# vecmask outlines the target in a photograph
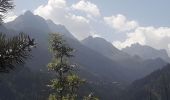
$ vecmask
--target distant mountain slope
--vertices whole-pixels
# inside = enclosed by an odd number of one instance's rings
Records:
[[[54,21],[49,20],[45,21],[47,22],[48,26],[50,29],[50,31],[54,33],[57,32],[67,37],[74,39],[77,39],[66,29],[67,28],[63,25],[58,24],[58,25],[53,22]]]
[[[136,81],[131,85],[129,87],[126,91],[126,93],[125,91],[121,97],[122,99],[119,100],[126,100],[124,99],[129,100],[169,100],[170,98],[170,86],[169,88],[170,82],[170,64],[167,65],[161,69],[160,69],[141,79]]]
[[[126,59],[130,57],[128,54],[123,52],[119,50],[115,47],[109,42],[104,39],[99,37],[94,37],[90,36],[85,39],[81,41],[84,45],[104,55],[105,56],[110,58],[111,59],[119,61],[119,60]]]
[[[103,55],[108,58],[117,62],[123,66],[124,66],[124,69],[122,69],[126,74],[129,77],[131,77],[132,81],[136,79],[141,78],[149,74],[155,70],[160,68],[166,64],[167,64],[166,62],[161,59],[157,58],[151,59],[144,59],[141,57],[137,55],[134,55],[132,56],[124,52],[119,50],[115,47],[109,42],[104,39],[99,37],[95,37],[95,38],[90,36],[82,41],[81,41],[84,45],[93,50]]]
[[[157,50],[151,47],[147,46],[143,46],[139,44],[134,44],[130,47],[125,48],[121,51],[123,51],[133,56],[136,55],[137,55],[145,59],[153,59],[160,58],[168,62],[170,62],[170,59],[167,52],[165,51],[167,50]]]

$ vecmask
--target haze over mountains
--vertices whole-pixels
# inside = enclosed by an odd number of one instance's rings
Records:
[[[143,46],[137,43],[138,44],[134,44],[130,47],[125,48],[121,51],[123,51],[133,56],[137,55],[143,58],[144,59],[153,59],[160,58],[168,62],[170,62],[170,59],[167,52],[165,52],[167,51],[163,49],[161,50],[157,50],[151,47],[147,46]]]
[[[22,15],[18,17],[13,21],[5,24],[5,26],[0,28],[5,29],[5,27],[13,32],[13,33],[22,32],[29,34],[32,37],[36,39],[37,44],[37,48],[33,52],[33,58],[28,61],[26,65],[32,70],[38,71],[37,70],[41,69],[45,72],[47,72],[46,66],[51,58],[51,56],[48,50],[48,34],[52,32],[54,33],[58,33],[62,34],[64,38],[72,48],[73,48],[77,51],[74,53],[75,57],[71,60],[76,63],[80,66],[79,70],[79,74],[83,77],[91,82],[96,83],[112,83],[117,82],[121,84],[125,84],[127,85],[131,83],[135,80],[139,79],[148,75],[152,72],[159,69],[164,67],[170,60],[166,51],[164,50],[157,50],[152,48],[148,46],[143,46],[139,44],[135,44],[122,50],[120,50],[115,47],[109,42],[108,42],[102,38],[96,37],[89,37],[83,40],[84,41],[79,41],[67,30],[65,26],[61,25],[57,25],[50,20],[46,20],[39,16],[32,14],[29,10]],[[99,88],[103,87],[98,87],[100,91],[105,91]],[[107,98],[106,95],[102,98]]]
[[[156,69],[161,68],[160,66],[164,65],[165,61],[161,58],[162,57],[156,54],[157,57],[152,58],[148,59],[150,58],[147,59],[140,55],[144,54],[142,52],[142,51],[135,55],[132,55],[132,54],[128,52],[124,52],[124,48],[122,51],[119,50],[110,43],[103,39],[103,38],[98,37],[92,38],[94,37],[89,37],[82,41],[82,42],[84,45],[104,55],[104,56],[109,58],[115,61],[120,63],[120,64],[124,66],[128,66],[129,67],[124,67],[128,70],[127,72],[133,73],[130,77],[134,77],[134,76],[139,78],[144,76],[148,74]],[[159,54],[163,53],[157,50],[150,47],[151,49],[152,50],[148,50],[148,53],[149,55],[149,52],[158,52]],[[137,49],[133,49],[132,47],[132,51],[137,52],[139,52],[135,50]],[[140,46],[141,48],[145,49],[144,47]],[[167,60],[166,61],[168,61],[168,55],[165,56],[167,56]],[[145,52],[147,52],[147,51],[146,49]],[[131,48],[130,46],[129,48]],[[134,74],[135,73],[137,74]]]

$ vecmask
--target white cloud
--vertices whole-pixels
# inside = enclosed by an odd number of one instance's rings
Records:
[[[66,1],[64,0],[49,0],[48,5],[52,5],[50,6],[52,7],[56,8],[54,7],[58,8],[62,8],[66,7]]]
[[[121,49],[130,46],[135,43],[138,43],[142,45],[148,45],[154,48],[159,49],[166,49],[169,53],[170,54],[169,46],[170,40],[170,27],[160,27],[156,28],[152,26],[145,27],[141,27],[136,21],[128,21],[126,17],[122,15],[118,14],[120,15],[108,17],[104,17],[104,21],[114,29],[119,30],[117,31],[125,32],[127,37],[126,38],[124,41],[113,41],[112,44],[118,48]]]
[[[44,5],[40,5],[35,11],[34,9],[34,14],[39,15],[45,18],[46,19],[56,19],[54,20],[60,23],[60,20],[63,20],[63,16],[67,13],[66,1],[64,0],[49,0],[48,3],[49,4]]]
[[[78,10],[82,11],[87,13],[88,16],[92,15],[95,16],[100,16],[100,11],[98,7],[96,7],[98,6],[88,1],[84,0],[81,0],[77,3],[72,5],[72,8]]]
[[[170,52],[170,44],[168,44],[168,48]]]
[[[9,12],[5,18],[4,21],[5,23],[15,20],[17,17],[18,16],[13,13],[15,12]]]
[[[77,16],[73,14],[69,14],[65,16],[67,18],[72,20],[76,22],[83,23],[87,23],[88,25],[89,21],[89,20],[82,16]]]
[[[124,42],[118,41],[114,41],[112,44],[118,48],[120,49],[131,46],[133,44],[138,43],[142,45],[146,44],[145,43],[145,39],[146,40],[144,35],[140,32],[137,30],[133,33],[129,33],[127,34],[127,38]]]
[[[4,20],[5,23],[10,22],[16,19],[18,17],[15,15],[11,16],[7,16]]]
[[[127,33],[127,39],[125,41],[121,42],[122,41],[117,41],[113,42],[113,46],[114,45],[119,48],[121,49],[126,47],[129,46],[130,46],[135,43],[139,43],[144,45],[148,45],[157,49],[166,49],[170,53],[169,49],[170,37],[170,28],[168,27],[162,27],[156,28],[151,26],[149,27],[141,27],[135,28],[137,29],[133,32],[129,33]]]
[[[128,21],[126,17],[123,15],[119,14],[115,16],[114,15],[109,17],[104,17],[104,20],[107,25],[108,23],[108,25],[116,30],[121,31],[129,31],[136,28],[137,26],[138,28],[138,23],[135,21]]]
[[[90,34],[90,32],[91,28],[89,22],[90,24],[90,21],[84,17],[82,16],[78,16],[73,14],[69,14],[65,16],[65,24],[68,29],[74,34],[75,34],[75,37],[79,39],[80,40],[81,40],[89,36]]]
[[[98,34],[93,34],[92,37],[94,38],[98,37],[103,38]]]
[[[98,37],[102,38],[101,34],[100,36],[96,31],[91,31],[90,34],[93,38]]]
[[[69,31],[71,31],[71,34],[72,32],[74,36],[81,40],[88,36],[90,31],[90,26],[89,22],[90,23],[89,19],[83,16],[77,15],[70,11],[71,7],[68,6],[66,0],[49,0],[47,4],[46,5],[42,5],[37,8],[34,12],[34,13],[43,17],[46,19],[50,19],[54,21],[54,22],[58,24],[62,24],[66,26]]]

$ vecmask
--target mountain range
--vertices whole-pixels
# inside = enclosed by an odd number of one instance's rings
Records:
[[[96,87],[98,91],[98,95],[102,95],[102,99],[108,98],[112,98],[112,95],[102,94],[109,89],[115,90],[114,89],[118,85],[114,83],[118,83],[122,85],[122,87],[126,86],[130,84],[134,81],[144,77],[148,75],[152,72],[161,68],[162,68],[170,61],[168,55],[165,50],[157,50],[153,48],[148,46],[144,46],[137,44],[135,44],[122,50],[120,50],[115,47],[109,42],[102,38],[97,37],[95,38],[90,36],[82,41],[77,40],[69,31],[65,26],[59,24],[55,24],[52,20],[46,20],[36,14],[35,16],[32,12],[28,11],[21,15],[11,22],[5,23],[3,27],[0,28],[3,33],[8,31],[8,35],[12,35],[21,32],[25,33],[36,39],[37,44],[37,48],[31,52],[33,56],[25,65],[29,69],[37,72],[38,70],[42,73],[49,73],[46,66],[51,59],[51,54],[48,49],[49,33],[60,33],[69,45],[76,50],[74,53],[75,57],[71,60],[79,65],[79,69],[78,73],[89,82],[89,87]],[[99,83],[101,85],[95,85]],[[111,91],[114,92],[116,91]]]
[[[135,44],[134,44],[130,47],[125,48],[121,51],[123,51],[127,53],[132,56],[138,55],[138,56],[142,57],[142,58],[147,60],[148,59],[153,59],[160,58],[164,60],[165,61],[170,62],[170,59],[167,52],[165,52],[167,51],[163,49],[161,50],[157,50],[151,47],[145,45],[141,45],[137,43]]]
[[[161,68],[162,65],[165,65],[169,58],[168,55],[164,49],[164,52],[157,50],[151,47],[147,47],[150,49],[148,50],[145,50],[146,53],[148,51],[148,56],[149,54],[149,52],[155,52],[157,53],[154,58],[150,59],[149,58],[147,59],[144,57],[140,55],[145,54],[145,53],[142,53],[142,51],[135,55],[134,55],[129,52],[125,51],[127,48],[120,50],[115,47],[109,42],[103,39],[104,38],[96,37],[91,37],[91,36],[81,41],[83,45],[84,45],[89,48],[92,49],[97,52],[103,55],[108,58],[117,62],[126,68],[123,69],[127,71],[125,72],[127,76],[132,78],[132,80],[130,81],[141,78],[155,70]],[[129,46],[128,49],[131,49],[132,52],[139,52],[137,51],[138,49],[133,47],[135,46],[133,44],[130,48]],[[142,48],[145,49],[145,46],[139,45],[138,43],[138,48]],[[162,56],[157,55],[157,54],[164,55],[164,59],[165,57],[166,59],[165,61]],[[151,53],[150,55],[153,56]],[[126,73],[129,72],[128,74]],[[126,67],[127,66],[129,67]]]

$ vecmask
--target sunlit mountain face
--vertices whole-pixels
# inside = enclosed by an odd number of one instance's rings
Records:
[[[11,10],[9,10],[0,26],[0,64],[1,68],[5,68],[7,65],[3,64],[3,60],[9,59],[7,56],[12,57],[8,55],[13,51],[23,45],[15,45],[19,39],[15,38],[19,33],[25,33],[28,39],[28,44],[35,42],[35,46],[27,48],[31,56],[27,59],[23,59],[25,63],[16,63],[12,60],[14,68],[8,73],[0,72],[0,100],[48,100],[64,100],[60,97],[70,100],[130,100],[169,100],[170,88],[169,74],[170,52],[170,29],[168,21],[170,17],[169,13],[167,11],[170,2],[165,0],[161,1],[149,1],[145,0],[136,2],[135,0],[125,1],[116,1],[78,0],[46,0],[36,1],[30,0],[29,2],[25,0],[22,1],[14,0],[15,7]],[[50,34],[56,35],[58,38],[55,39],[58,43],[51,45],[53,39]],[[21,48],[16,53],[26,50],[25,48]],[[27,54],[25,51],[24,55],[18,55],[24,58]],[[12,43],[8,42],[13,39],[17,39]],[[27,43],[26,39],[19,42]],[[5,34],[6,41],[1,34]],[[50,47],[55,45],[55,50]],[[77,79],[83,79],[82,83]],[[61,38],[63,42],[58,42]],[[70,52],[72,56],[68,56]],[[153,4],[158,6],[156,8]],[[6,50],[5,53],[2,51]],[[68,49],[69,47],[73,49]],[[58,55],[57,53],[62,53]]]

